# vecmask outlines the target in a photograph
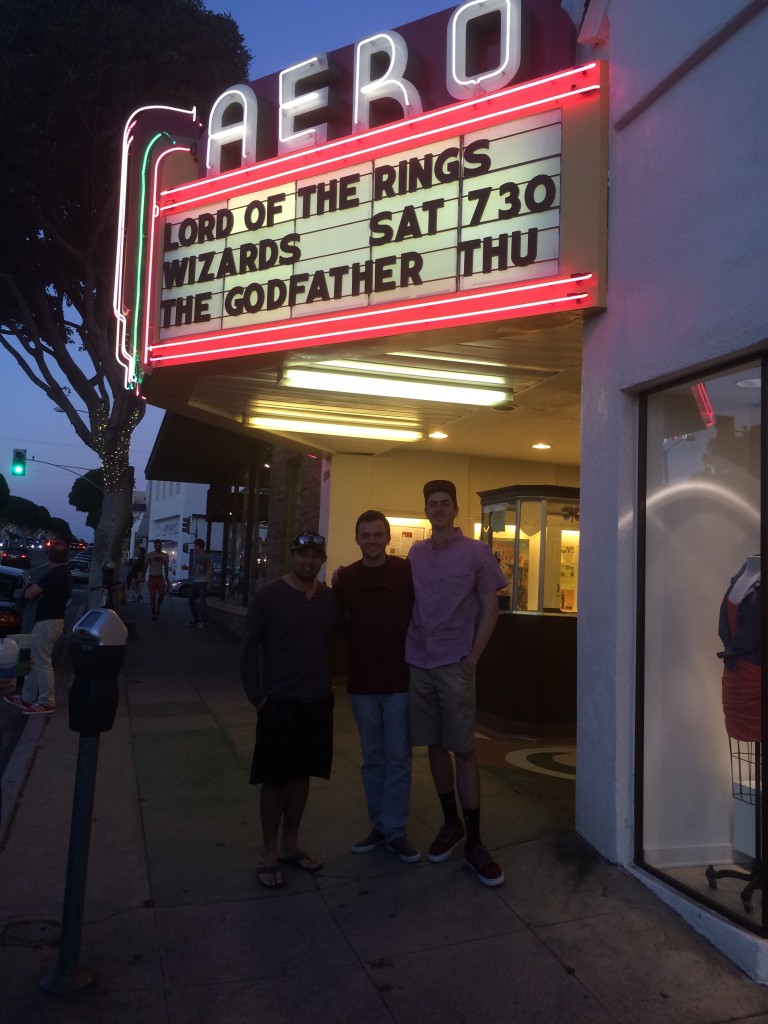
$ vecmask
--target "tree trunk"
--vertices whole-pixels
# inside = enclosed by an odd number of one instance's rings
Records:
[[[124,539],[131,525],[131,508],[133,475],[126,458],[121,459],[119,465],[116,457],[105,461],[105,487],[100,521],[95,530],[89,593],[89,607],[98,607],[101,602],[102,571],[105,563],[114,564],[114,580],[120,578]]]

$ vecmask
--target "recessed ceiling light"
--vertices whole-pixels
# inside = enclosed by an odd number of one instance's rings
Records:
[[[543,450],[550,449],[551,445],[543,442],[539,442],[532,445],[531,447],[535,449]]]
[[[748,379],[744,379],[736,382],[736,386],[744,388],[761,388],[761,378],[750,378]]]
[[[444,431],[440,430],[436,430],[429,433],[429,437],[433,439],[445,439],[449,436]]]

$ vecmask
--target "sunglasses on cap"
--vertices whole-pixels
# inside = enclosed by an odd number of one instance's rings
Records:
[[[304,532],[295,537],[291,544],[291,551],[303,547],[312,546],[325,551],[326,542],[324,537],[316,533]]]

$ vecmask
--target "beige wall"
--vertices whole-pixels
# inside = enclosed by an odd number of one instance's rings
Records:
[[[423,483],[432,478],[447,478],[455,482],[460,513],[457,522],[467,535],[472,536],[472,524],[480,519],[480,501],[476,492],[497,487],[528,484],[541,485],[579,486],[579,468],[574,466],[543,465],[534,462],[490,459],[474,456],[453,455],[437,456],[431,453],[405,452],[378,456],[335,455],[331,464],[328,519],[328,579],[333,568],[357,560],[359,552],[354,540],[354,527],[358,514],[369,508],[381,510],[385,515],[419,517],[424,516]]]

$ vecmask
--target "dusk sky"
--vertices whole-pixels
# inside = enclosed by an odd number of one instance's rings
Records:
[[[11,357],[2,349],[0,357],[0,469],[14,494],[46,506],[51,514],[67,520],[76,535],[92,541],[92,531],[85,528],[85,517],[70,505],[67,498],[77,473],[98,467],[96,455],[81,444],[65,415],[56,412],[41,390],[30,383]],[[397,27],[438,11],[459,6],[443,0],[393,0],[381,5],[345,0],[329,0],[323,4],[313,0],[293,0],[289,3],[266,3],[262,0],[210,0],[205,4],[210,10],[231,14],[239,25],[246,44],[253,55],[250,78],[255,79],[290,66],[323,51],[332,51],[374,32]],[[143,488],[146,462],[162,419],[162,411],[150,407],[134,435],[130,458],[136,472],[137,487]],[[10,477],[11,450],[17,446],[28,449],[28,470],[25,478]],[[74,468],[70,471],[30,462],[33,456],[45,462]]]

